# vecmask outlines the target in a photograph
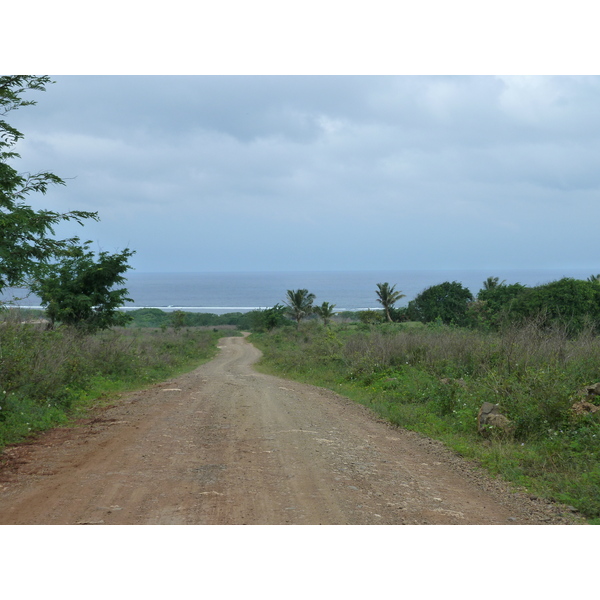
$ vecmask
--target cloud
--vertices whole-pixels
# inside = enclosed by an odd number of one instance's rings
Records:
[[[19,110],[16,124],[26,136],[19,150],[29,170],[48,169],[69,180],[67,188],[58,188],[40,200],[65,209],[99,210],[103,222],[85,229],[108,245],[130,245],[139,251],[134,260],[140,270],[362,269],[401,266],[462,268],[491,265],[522,266],[565,262],[588,265],[595,251],[592,242],[599,180],[596,165],[600,125],[597,107],[600,79],[594,77],[58,77],[45,94],[36,94],[38,106]]]

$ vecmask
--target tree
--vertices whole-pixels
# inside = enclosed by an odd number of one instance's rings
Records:
[[[483,322],[487,325],[497,327],[511,317],[511,312],[514,304],[517,298],[527,291],[528,288],[520,283],[510,284],[501,283],[496,285],[486,286],[484,281],[484,287],[478,292],[477,297],[478,302],[476,307],[472,305],[472,308],[480,308],[479,313]]]
[[[185,311],[178,310],[171,313],[170,317],[170,321],[171,325],[175,331],[179,332],[186,323],[186,315]]]
[[[500,284],[499,282],[499,278],[497,277],[489,277],[483,282],[484,288],[482,289],[488,290],[493,289],[499,286],[504,285],[505,281],[504,279]]]
[[[390,314],[392,321],[398,323],[405,322],[410,320],[408,314],[408,306],[403,307],[395,308],[390,308]]]
[[[377,301],[383,306],[388,323],[393,321],[390,313],[390,310],[397,301],[406,296],[399,291],[395,292],[395,285],[391,287],[386,281],[385,283],[378,283],[376,292],[377,296]]]
[[[374,325],[382,323],[383,317],[380,311],[371,310],[370,308],[366,310],[358,312],[358,316],[361,323],[369,325]]]
[[[582,330],[588,324],[593,323],[597,330],[600,326],[600,285],[591,281],[579,280],[571,278],[562,278],[562,279],[528,289],[526,293],[520,295],[516,298],[512,307],[512,311],[515,317],[521,319],[542,318],[546,325],[558,324],[567,326],[571,334]]]
[[[114,290],[114,286],[125,283],[123,275],[130,267],[126,261],[135,253],[127,249],[112,255],[107,252],[100,252],[97,259],[87,246],[72,246],[67,256],[62,257],[58,262],[38,268],[38,274],[31,286],[32,291],[40,297],[52,324],[58,322],[75,327],[87,333],[116,326],[123,326],[132,319],[118,309],[126,302],[133,302],[127,297],[128,291],[124,288]]]
[[[298,327],[299,327],[301,320],[312,313],[313,309],[312,305],[315,299],[315,294],[309,293],[307,289],[300,289],[298,290],[287,290],[287,300],[285,303],[288,308],[287,311],[290,316],[297,322]]]
[[[45,91],[45,86],[51,82],[48,76],[0,76],[0,294],[7,287],[23,285],[27,277],[32,275],[41,264],[62,254],[79,241],[77,237],[64,240],[54,239],[54,226],[63,221],[74,221],[83,226],[83,220],[90,218],[98,221],[97,212],[73,211],[62,213],[46,210],[35,210],[24,202],[30,193],[46,193],[50,185],[64,185],[64,181],[52,173],[42,172],[35,174],[17,172],[8,162],[21,157],[13,149],[17,142],[23,138],[23,134],[2,119],[9,111],[36,104],[33,100],[24,100],[21,95],[30,90]]]
[[[334,309],[336,305],[331,304],[328,302],[323,302],[322,305],[314,307],[314,312],[323,319],[324,326],[327,326],[329,322],[335,313],[334,314]]]
[[[274,328],[289,324],[289,320],[285,315],[287,308],[278,303],[272,307],[259,311],[253,311],[251,314],[252,329],[259,331],[272,331]]]
[[[600,274],[595,274],[597,275],[592,275],[589,277],[588,277],[587,281],[593,283],[600,283]]]
[[[465,325],[468,321],[467,312],[470,304],[473,300],[472,293],[459,282],[445,282],[426,289],[417,296],[409,304],[409,313],[411,320],[417,320],[423,322],[431,322],[439,319],[445,324]]]

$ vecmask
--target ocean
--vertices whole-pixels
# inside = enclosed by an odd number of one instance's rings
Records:
[[[207,312],[217,314],[266,308],[285,301],[286,290],[305,288],[316,295],[316,304],[326,301],[335,304],[337,311],[381,308],[376,299],[376,284],[387,282],[406,295],[396,306],[406,306],[408,302],[426,288],[447,281],[459,281],[475,295],[483,286],[483,282],[490,276],[505,280],[507,284],[516,283],[533,286],[566,277],[586,279],[593,273],[588,269],[554,269],[548,270],[457,270],[435,271],[431,270],[307,272],[145,273],[132,272],[128,274],[126,286],[134,302],[125,306],[128,310],[146,307],[159,308],[166,311],[181,310],[193,312]],[[31,295],[16,303],[23,307],[39,307],[39,299]]]

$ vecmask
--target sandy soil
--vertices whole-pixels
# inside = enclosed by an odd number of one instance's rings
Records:
[[[219,357],[186,375],[123,397],[118,406],[104,409],[75,428],[60,428],[39,436],[35,441],[6,449],[0,462],[0,524],[555,524],[576,522],[576,517],[565,508],[511,490],[505,483],[493,480],[434,441],[387,425],[361,406],[326,390],[260,374],[251,369],[261,353],[243,338],[223,338]]]

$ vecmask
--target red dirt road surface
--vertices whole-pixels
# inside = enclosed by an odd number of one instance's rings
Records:
[[[6,449],[0,463],[0,524],[467,524],[554,524],[575,522],[575,517],[563,508],[510,490],[507,485],[489,478],[433,440],[390,426],[376,418],[366,409],[327,390],[258,373],[251,368],[261,353],[243,338],[222,338],[219,356],[191,373],[124,397],[118,405],[101,411],[76,428],[60,428],[39,436],[33,442]]]

